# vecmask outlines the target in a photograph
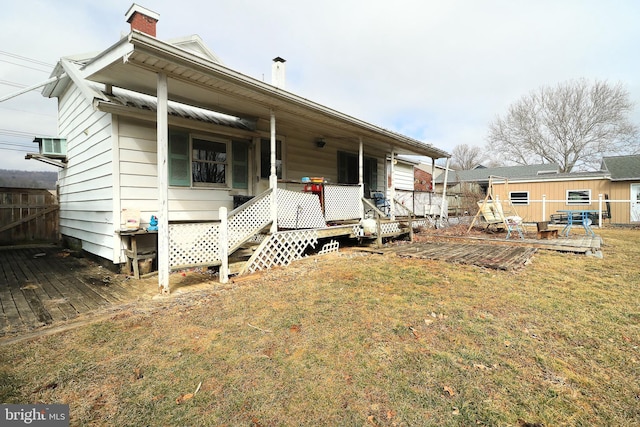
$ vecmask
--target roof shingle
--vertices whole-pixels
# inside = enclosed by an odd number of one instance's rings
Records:
[[[624,156],[604,157],[603,159],[601,168],[610,172],[612,181],[636,180],[640,180],[640,155],[628,155]]]

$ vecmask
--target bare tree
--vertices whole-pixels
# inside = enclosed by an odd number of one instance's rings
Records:
[[[628,120],[627,115],[632,111],[633,105],[626,90],[620,83],[612,85],[602,81],[595,81],[592,85],[585,79],[561,83],[555,87],[544,87],[530,93],[511,105],[505,117],[498,117],[489,125],[488,146],[491,151],[505,160],[524,165],[545,162],[559,164],[561,172],[570,172],[574,169],[594,169],[598,167],[603,155],[636,153],[639,149],[638,128]]]
[[[466,144],[461,144],[454,147],[452,151],[451,165],[452,169],[463,170],[469,170],[483,163],[487,158],[487,152],[486,148],[474,146],[470,146]]]

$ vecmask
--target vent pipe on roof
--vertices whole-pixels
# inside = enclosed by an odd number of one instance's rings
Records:
[[[156,37],[156,25],[159,19],[159,14],[134,3],[129,9],[125,15],[127,21],[131,26],[131,31],[136,30],[142,32],[151,36]]]
[[[278,88],[283,89],[285,88],[285,59],[279,57],[273,58],[272,71],[272,85]]]

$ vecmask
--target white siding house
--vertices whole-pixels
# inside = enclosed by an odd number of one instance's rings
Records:
[[[174,261],[188,251],[217,253],[215,259],[226,258],[216,239],[226,239],[225,222],[242,222],[241,228],[260,230],[269,224],[272,235],[283,227],[278,216],[288,203],[299,207],[318,198],[290,193],[303,190],[305,177],[323,177],[328,189],[343,200],[339,203],[348,219],[361,219],[362,198],[370,190],[387,191],[386,159],[397,154],[415,154],[435,159],[449,157],[448,153],[423,142],[384,129],[295,95],[284,88],[257,80],[225,67],[197,36],[166,42],[136,27],[137,15],[148,16],[154,23],[160,15],[134,4],[127,14],[132,25],[131,33],[95,56],[62,58],[53,72],[53,81],[43,88],[43,96],[58,99],[59,134],[67,140],[67,161],[59,173],[61,234],[80,243],[84,250],[119,264],[125,261],[125,243],[120,233],[120,217],[123,210],[140,211],[141,228],[148,226],[151,215],[158,216],[158,261],[160,286],[166,288],[164,269],[185,261]],[[254,213],[247,212],[241,221],[224,213],[235,209],[234,198],[254,197]],[[402,187],[412,188],[413,176],[400,166],[397,181]],[[247,237],[230,236],[229,250]],[[191,231],[195,240],[205,236],[214,242],[185,241]],[[284,71],[284,60],[277,58],[279,70]]]

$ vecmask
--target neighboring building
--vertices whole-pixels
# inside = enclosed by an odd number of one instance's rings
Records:
[[[475,186],[479,191],[479,199],[489,191],[494,199],[509,202],[525,222],[549,221],[559,210],[574,210],[581,209],[599,211],[603,218],[613,224],[627,224],[640,222],[640,155],[604,157],[600,171],[586,172],[558,173],[557,165],[539,165],[476,169],[468,171],[457,171],[453,174],[448,191],[453,193],[465,185]]]
[[[487,168],[481,165],[469,170],[448,170],[446,174],[444,168],[436,169],[441,172],[436,176],[434,184],[436,192],[442,192],[446,176],[446,193],[449,209],[449,215],[459,216],[472,214],[477,211],[477,200],[483,198],[489,186],[490,177],[495,176],[511,180],[521,177],[537,176],[548,173],[557,173],[559,166],[552,164],[540,164],[535,165]]]
[[[477,189],[486,193],[491,176],[505,178],[509,180],[526,177],[539,176],[546,174],[556,174],[560,167],[556,164],[537,164],[535,165],[492,167],[477,166],[473,169],[467,170],[450,170],[447,177],[447,193],[459,193],[463,191]],[[442,186],[444,179],[444,174],[440,174],[435,181],[437,188]]]
[[[602,162],[601,169],[608,171],[610,175],[609,197],[612,201],[611,206],[617,220],[623,223],[636,223],[640,222],[640,155],[632,155],[630,156],[622,156],[604,157]],[[625,202],[615,202],[615,200],[630,200],[629,209],[626,209]]]
[[[417,191],[433,191],[433,181],[432,174],[423,170],[416,166],[414,169],[414,189]]]
[[[165,288],[169,267],[225,262],[225,245],[219,245],[221,213],[253,197],[252,212],[230,214],[229,252],[267,226],[273,236],[281,229],[321,229],[329,223],[363,218],[362,198],[374,190],[387,191],[385,158],[393,154],[413,154],[437,159],[449,157],[448,153],[433,146],[384,129],[293,94],[284,88],[284,59],[277,57],[273,63],[272,85],[227,68],[197,35],[167,42],[155,38],[158,14],[134,4],[127,13],[132,32],[97,55],[62,58],[53,71],[51,82],[44,87],[43,96],[58,99],[59,131],[65,152],[59,160],[60,232],[67,239],[76,241],[84,250],[119,264],[126,261],[126,243],[120,231],[122,211],[140,212],[141,228],[147,227],[153,214],[158,217],[158,260],[160,285]],[[304,177],[320,177],[337,188],[327,186],[321,211],[314,195],[302,192]],[[301,248],[318,238],[305,236]]]

